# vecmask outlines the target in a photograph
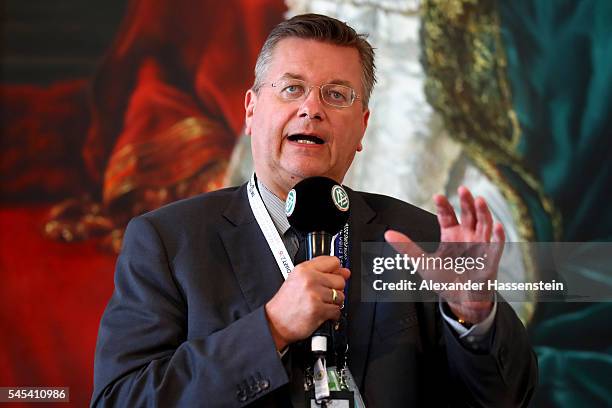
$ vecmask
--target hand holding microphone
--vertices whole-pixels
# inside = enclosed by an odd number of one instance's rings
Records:
[[[344,288],[351,271],[341,267],[339,259],[330,255],[332,237],[347,223],[349,205],[348,196],[345,190],[333,180],[321,176],[301,180],[288,194],[286,208],[289,221],[294,228],[306,234],[307,261],[296,266],[275,296],[266,305],[266,311],[275,343],[279,350],[293,342],[307,338],[319,327],[318,335],[329,336],[330,327],[324,322],[336,320],[340,317],[340,306],[344,301]]]
[[[341,268],[338,258],[331,256],[320,256],[296,266],[274,297],[265,306],[272,333],[277,349],[281,350],[289,344],[309,337],[317,327],[329,320],[337,320],[340,316],[340,306],[344,300],[344,286],[350,275],[349,269]],[[333,289],[337,290],[337,298],[335,304],[333,300]]]

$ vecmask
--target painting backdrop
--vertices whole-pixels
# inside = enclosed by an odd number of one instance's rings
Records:
[[[242,181],[251,168],[247,139],[242,137],[244,91],[252,84],[255,58],[270,28],[290,15],[306,11],[331,14],[368,33],[378,52],[379,84],[372,98],[373,119],[361,154],[345,181],[353,187],[389,194],[429,208],[431,193],[453,194],[458,183],[467,183],[487,198],[515,241],[609,241],[612,237],[611,189],[612,181],[612,3],[606,0],[539,2],[524,0],[409,0],[405,1],[281,0],[179,0],[81,1],[5,0],[2,14],[0,144],[0,386],[70,386],[72,406],[87,406],[91,393],[94,348],[99,319],[113,288],[113,269],[125,225],[131,217],[174,200]],[[533,407],[607,406],[612,400],[608,377],[612,369],[611,303],[540,304],[533,298],[516,307],[530,332],[540,363],[540,384]],[[610,286],[610,276],[596,269],[583,277]]]

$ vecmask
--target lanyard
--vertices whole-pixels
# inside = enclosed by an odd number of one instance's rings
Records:
[[[334,236],[333,244],[332,246],[335,256],[339,258],[343,267],[350,269],[349,254],[350,250],[349,245],[349,225],[350,224],[346,223],[340,232]]]
[[[289,273],[293,270],[294,266],[292,261],[278,232],[270,216],[256,187],[255,174],[253,174],[247,186],[247,194],[251,208],[262,232],[272,252],[282,274],[286,280]]]

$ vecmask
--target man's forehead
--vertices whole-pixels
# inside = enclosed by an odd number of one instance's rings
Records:
[[[312,39],[304,39],[291,37],[280,40],[274,49],[268,74],[272,76],[271,80],[283,78],[291,78],[309,81],[315,75],[317,79],[330,83],[335,83],[353,86],[360,82],[361,72],[361,65],[357,49],[353,47],[341,46],[326,42]]]

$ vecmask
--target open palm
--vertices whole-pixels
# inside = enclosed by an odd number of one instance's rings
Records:
[[[485,200],[481,197],[474,199],[470,191],[462,185],[458,190],[460,200],[461,214],[459,221],[453,208],[446,197],[438,194],[434,198],[437,210],[437,216],[440,227],[440,244],[435,252],[429,254],[407,236],[397,231],[390,230],[385,233],[385,238],[398,252],[413,257],[418,257],[424,254],[426,258],[462,260],[469,259],[483,259],[484,268],[463,268],[452,271],[442,268],[420,268],[418,272],[424,279],[437,283],[440,288],[436,291],[448,304],[457,317],[471,323],[478,323],[488,315],[492,307],[493,292],[487,289],[486,283],[476,290],[456,290],[448,288],[450,283],[464,283],[468,282],[483,283],[496,278],[505,239],[503,225],[493,222],[493,218]]]

